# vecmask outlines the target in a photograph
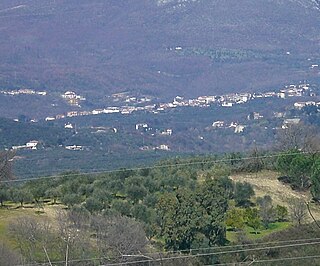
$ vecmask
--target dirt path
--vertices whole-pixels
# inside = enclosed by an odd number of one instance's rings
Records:
[[[277,180],[277,177],[280,175],[276,172],[270,171],[263,171],[255,175],[251,173],[246,174],[232,175],[231,178],[233,181],[242,182],[246,182],[250,183],[253,187],[255,191],[256,197],[260,197],[266,195],[271,195],[274,204],[284,205],[288,207],[289,202],[292,198],[296,198],[308,201],[312,198],[309,192],[299,192],[292,190],[290,186],[282,183]],[[313,213],[316,219],[320,220],[320,207],[313,204],[311,207]]]

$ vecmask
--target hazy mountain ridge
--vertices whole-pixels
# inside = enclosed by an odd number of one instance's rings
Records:
[[[27,86],[55,91],[76,90],[88,96],[99,98],[103,95],[126,90],[135,90],[151,92],[160,97],[178,95],[216,94],[221,91],[260,89],[298,80],[318,77],[317,73],[308,73],[307,57],[315,61],[320,58],[318,50],[320,35],[320,19],[317,1],[251,0],[236,1],[208,0],[145,0],[133,1],[121,0],[65,1],[15,0],[11,1],[5,0],[0,3],[0,61],[0,87],[12,87]],[[175,51],[176,47],[211,50],[225,48],[225,49],[252,50],[285,55],[287,51],[291,52],[291,58],[284,63],[273,60],[247,60],[216,62],[206,55],[183,55]]]

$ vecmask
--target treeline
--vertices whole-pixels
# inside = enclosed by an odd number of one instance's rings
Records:
[[[308,153],[302,152],[298,150],[293,150],[288,154],[284,154],[279,156],[277,160],[276,168],[283,176],[279,177],[279,180],[285,183],[289,183],[293,189],[298,190],[310,190],[315,201],[320,202],[320,160],[319,151],[315,151]]]

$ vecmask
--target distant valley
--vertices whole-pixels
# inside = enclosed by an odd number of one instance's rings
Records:
[[[0,0],[0,265],[166,265],[275,265],[319,265],[320,167],[320,0],[17,0]]]
[[[246,152],[256,145],[263,150],[272,148],[278,131],[289,123],[302,123],[314,126],[319,126],[320,42],[320,17],[319,2],[311,0],[241,0],[139,0],[135,1],[121,0],[71,0],[67,1],[31,0],[3,0],[0,4],[0,107],[1,118],[0,143],[2,149],[16,147],[19,159],[16,164],[18,174],[31,175],[45,171],[49,174],[57,171],[76,169],[81,165],[81,171],[96,169],[144,165],[161,158],[199,154],[234,152]],[[25,150],[38,144],[37,150]]]
[[[178,0],[174,1],[142,0],[135,1],[117,0],[103,1],[99,0],[87,1],[46,1],[6,0],[0,2],[0,88],[5,90],[24,89],[46,90],[60,94],[70,90],[75,91],[89,99],[94,103],[114,93],[128,91],[150,95],[163,99],[169,99],[177,95],[191,97],[248,91],[252,92],[271,89],[303,80],[311,82],[319,82],[319,68],[311,68],[320,63],[319,45],[320,37],[320,14],[318,1],[308,0],[301,1],[259,0],[228,1],[210,0],[186,1]],[[10,100],[1,98],[2,103]]]

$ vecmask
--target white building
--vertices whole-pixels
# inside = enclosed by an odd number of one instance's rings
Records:
[[[136,124],[135,127],[136,130],[141,130],[139,129],[147,130],[148,128],[148,124],[146,123],[138,123],[140,124]]]
[[[72,91],[69,91],[65,92],[62,96],[62,98],[69,99],[75,99],[77,95],[76,94],[76,93]]]
[[[72,145],[64,147],[68,150],[77,151],[83,150],[83,146],[77,145]]]
[[[215,121],[214,123],[213,121],[212,127],[215,128],[220,128],[224,127],[225,123],[224,121]]]
[[[15,150],[37,150],[37,146],[38,148],[39,141],[33,140],[28,142],[24,145],[18,146],[12,146],[12,149]]]
[[[26,143],[26,148],[29,149],[36,150],[39,143],[39,141],[33,140]]]
[[[299,123],[301,119],[299,118],[294,118],[290,119],[285,119],[282,126],[282,129],[286,129],[290,126],[292,125],[296,125],[299,124]]]
[[[242,133],[244,131],[245,127],[244,125],[237,125],[235,128],[234,133],[239,134],[237,133]]]
[[[173,131],[172,129],[166,129],[165,131],[161,132],[161,135],[170,136],[172,135]]]
[[[159,150],[169,151],[170,150],[169,146],[165,144],[162,144],[158,146],[155,148]]]
[[[64,128],[67,129],[72,129],[75,127],[70,123],[66,123],[68,124],[65,124]]]
[[[231,102],[223,102],[222,105],[222,107],[232,107],[233,105],[233,103]]]
[[[47,117],[46,116],[45,121],[54,121],[55,119],[55,117]]]

